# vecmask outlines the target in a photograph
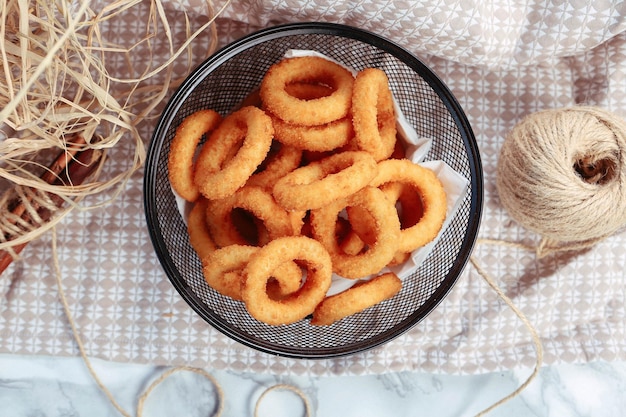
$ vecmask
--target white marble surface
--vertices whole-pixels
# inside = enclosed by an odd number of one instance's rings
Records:
[[[472,416],[486,408],[518,387],[530,373],[529,368],[507,372],[470,376],[441,375],[417,373],[395,373],[373,376],[299,377],[281,378],[271,375],[242,375],[229,372],[207,370],[221,386],[224,401],[223,416],[253,416],[258,399],[266,388],[276,384],[290,384],[304,392],[311,404],[312,415],[320,417],[419,416]],[[94,382],[80,358],[63,358],[32,356],[0,355],[0,415],[6,417],[70,417],[77,416],[100,417],[120,415]],[[583,365],[563,365],[543,368],[538,377],[520,395],[491,412],[488,416],[548,416],[563,417],[576,416],[611,417],[626,416],[626,363],[591,363]],[[145,403],[144,416],[211,416],[216,406],[216,396],[212,383],[195,373],[177,372],[167,379],[154,390]],[[137,399],[144,391],[165,369],[151,366],[113,363],[91,360],[96,372],[128,415],[136,416]],[[296,417],[305,415],[302,401],[290,391],[272,391],[259,404],[258,416]]]

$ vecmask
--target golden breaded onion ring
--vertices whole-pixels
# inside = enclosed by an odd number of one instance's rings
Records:
[[[313,239],[303,236],[293,236],[276,239],[268,243],[251,256],[243,272],[243,283],[241,293],[247,309],[251,316],[260,321],[272,325],[291,324],[303,319],[312,313],[317,305],[323,300],[331,284],[332,269],[330,256],[320,243]],[[271,300],[265,290],[267,281],[273,275],[275,270],[283,264],[292,260],[302,264],[306,270],[306,276],[301,288],[280,300]]]
[[[298,82],[292,83],[286,85],[285,89],[288,94],[299,99],[304,100],[308,100],[317,99],[328,96],[332,94],[333,90],[330,86],[317,83]]]
[[[212,238],[207,223],[206,211],[207,205],[207,200],[201,197],[194,203],[194,204],[188,215],[187,222],[187,228],[190,244],[201,260],[217,249],[218,247]]]
[[[288,210],[304,210],[317,209],[345,196],[352,194],[363,188],[375,177],[377,164],[370,154],[366,152],[355,151],[337,153],[299,168],[281,178],[273,187],[273,194],[279,204]]]
[[[299,166],[302,159],[302,150],[291,146],[285,145],[275,140],[266,159],[262,164],[259,170],[250,177],[245,185],[253,185],[260,186],[271,189],[274,185],[276,181]]]
[[[324,124],[346,117],[349,113],[354,79],[350,71],[340,65],[320,57],[307,56],[303,57],[286,58],[271,66],[266,73],[261,83],[260,94],[263,108],[288,123],[310,126]],[[318,83],[327,85],[334,91],[329,95],[309,100],[301,99],[288,93],[287,85],[295,83],[306,83],[313,84]]]
[[[388,272],[377,276],[368,281],[359,282],[343,292],[327,297],[316,307],[311,320],[311,325],[324,326],[329,325],[345,317],[355,314],[375,305],[396,295],[402,289],[402,282],[394,273]]]
[[[241,301],[241,273],[251,255],[256,252],[257,248],[252,246],[238,245],[233,244],[226,247],[220,248],[206,256],[203,260],[203,273],[205,280],[209,286],[221,294],[227,296],[236,300]]]
[[[323,152],[340,148],[347,144],[354,135],[352,123],[351,119],[346,117],[323,125],[309,126],[296,125],[285,122],[275,117],[272,118],[275,131],[275,138],[282,143],[289,145],[302,150]]]
[[[271,119],[264,111],[252,106],[248,106],[226,116],[220,125],[212,132],[207,141],[203,146],[196,162],[194,180],[199,190],[204,197],[210,200],[225,198],[244,185],[248,179],[265,159],[271,145],[274,132]],[[233,153],[233,149],[237,149],[233,157],[228,157]]]
[[[392,202],[397,209],[401,227],[401,231],[417,224],[423,214],[423,209],[421,197],[415,190],[411,184],[400,182],[388,182],[379,187],[383,192],[388,200]],[[351,228],[351,230],[340,245],[343,251],[348,254],[354,254],[359,252],[369,244],[372,244],[375,240],[375,227],[370,214],[364,209],[358,206],[346,207],[346,210]],[[396,265],[404,262],[410,257],[410,252],[399,251],[388,266]]]
[[[447,212],[447,199],[445,190],[443,185],[432,170],[425,168],[406,159],[390,159],[378,163],[378,174],[369,185],[373,187],[380,187],[389,182],[399,182],[409,185],[421,197],[422,215],[418,222],[412,226],[402,229],[400,234],[399,251],[404,252],[410,252],[425,245],[434,239],[442,228]]]
[[[370,152],[378,162],[388,158],[393,154],[395,148],[397,131],[396,124],[396,118],[392,95],[389,88],[388,79],[384,71],[376,68],[366,68],[357,74],[354,84],[352,99],[352,119],[355,135],[355,142],[359,149]]]
[[[210,201],[207,206],[206,222],[214,241],[220,246],[226,246],[233,243],[243,243],[243,241],[237,242],[236,237],[239,233],[231,219],[232,211],[236,208],[242,209],[250,213],[262,222],[267,230],[269,240],[294,234],[294,220],[289,213],[276,202],[271,194],[262,187],[252,186],[244,186],[227,198],[219,200]]]
[[[258,247],[243,245],[231,245],[216,250],[203,259],[203,272],[205,280],[209,286],[221,294],[238,301],[242,300],[241,292],[242,284],[242,273],[251,256],[257,252]],[[267,283],[265,290],[269,298],[274,299],[282,298],[296,291],[300,288],[302,277],[302,272],[299,266],[294,262],[285,262],[273,271],[272,277]]]
[[[222,119],[218,113],[212,110],[200,110],[186,117],[177,128],[173,139],[170,145],[170,152],[168,158],[168,176],[171,186],[178,195],[187,201],[192,202],[196,201],[200,193],[194,181],[194,159],[197,148],[201,140],[202,136],[217,128]]]
[[[311,211],[311,232],[314,238],[320,242],[330,254],[333,264],[333,271],[344,278],[355,279],[377,273],[390,262],[398,249],[400,230],[400,223],[395,208],[379,188],[368,186],[358,192],[347,197],[333,202],[319,209]],[[335,236],[335,229],[338,216],[343,209],[352,206],[362,207],[370,214],[374,224],[376,233],[374,241],[365,252],[354,255],[346,254],[341,248]]]

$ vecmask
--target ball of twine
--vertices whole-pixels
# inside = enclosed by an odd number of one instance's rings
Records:
[[[600,108],[589,106],[575,107],[542,111],[529,115],[514,127],[506,138],[500,153],[497,169],[497,189],[501,203],[513,219],[526,228],[539,234],[542,238],[541,244],[547,251],[588,247],[619,230],[626,224],[626,122],[616,115]]]

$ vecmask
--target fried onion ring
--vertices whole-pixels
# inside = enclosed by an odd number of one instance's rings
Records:
[[[221,294],[227,296],[236,300],[241,301],[241,272],[247,263],[249,258],[258,248],[252,246],[240,245],[229,245],[229,246],[218,249],[203,259],[203,272],[205,280],[209,286]]]
[[[347,197],[333,202],[323,208],[311,211],[311,232],[314,238],[322,243],[331,256],[333,263],[333,271],[344,278],[355,279],[377,273],[391,261],[398,248],[398,242],[400,234],[400,224],[395,208],[390,201],[386,199],[382,191],[377,188],[367,186],[358,192]],[[376,233],[374,241],[365,252],[354,255],[347,254],[342,251],[335,237],[335,229],[338,216],[343,209],[351,206],[359,206],[365,208],[373,219]]]
[[[340,240],[339,246],[342,252],[348,255],[356,255],[362,252],[366,247],[365,243],[356,232],[354,229],[350,228],[349,232]]]
[[[366,68],[357,74],[354,84],[352,100],[352,118],[355,135],[355,141],[359,149],[370,152],[378,162],[390,157],[394,152],[396,141],[396,118],[392,96],[386,74],[382,70],[374,68]]]
[[[366,152],[355,151],[338,153],[297,169],[286,175],[273,186],[273,194],[279,204],[287,210],[306,210],[320,208],[340,198],[354,193],[366,186],[376,174],[377,165],[371,155]]]
[[[409,184],[398,182],[390,182],[384,184],[380,187],[389,201],[396,206],[402,230],[417,224],[423,214],[423,209],[420,195],[416,193],[413,187]],[[375,239],[375,227],[371,216],[364,208],[357,206],[346,208],[351,227],[351,231],[340,244],[343,251],[348,254],[355,254],[366,248],[367,245],[373,243]],[[399,251],[394,257],[389,266],[396,265],[405,262],[410,255],[410,252]]]
[[[194,181],[194,158],[196,150],[201,140],[202,136],[217,128],[222,119],[218,113],[212,110],[200,110],[186,117],[178,127],[170,146],[170,152],[168,158],[168,176],[171,186],[178,195],[187,201],[192,202],[196,201],[200,193]]]
[[[255,107],[248,106],[228,115],[217,128],[211,134],[208,140],[203,146],[196,162],[196,169],[194,179],[199,191],[209,200],[221,199],[233,194],[236,190],[242,187],[266,157],[271,145],[273,136],[273,129],[271,118],[261,110]],[[229,153],[241,143],[240,147],[232,158],[228,158]]]
[[[345,317],[355,314],[375,305],[396,295],[402,289],[402,281],[393,273],[389,272],[377,276],[368,281],[359,282],[350,288],[340,293],[325,298],[316,308],[310,323],[317,326],[324,326],[329,325]]]
[[[187,222],[187,229],[189,237],[189,241],[191,246],[198,255],[201,261],[203,259],[218,248],[210,234],[206,220],[206,214],[207,200],[201,197],[194,203],[194,204],[188,215]]]
[[[267,158],[263,163],[260,171],[253,174],[246,183],[246,185],[253,185],[272,188],[276,181],[299,166],[302,158],[302,150],[276,142],[278,145],[273,147],[279,149],[273,153],[271,149]]]
[[[302,282],[303,271],[296,262],[292,261],[283,264],[279,267],[272,278],[267,282],[266,293],[271,300],[281,300],[300,289]]]
[[[295,222],[290,213],[277,204],[271,194],[261,187],[251,186],[244,186],[231,196],[221,200],[216,200],[208,202],[206,220],[208,228],[215,242],[220,246],[227,246],[234,243],[240,244],[245,242],[241,237],[238,241],[239,232],[232,221],[232,213],[235,208],[243,209],[262,221],[267,231],[269,241],[280,237],[293,235]]]
[[[379,187],[388,199],[398,206],[398,214],[401,224],[401,228],[407,228],[413,226],[420,220],[423,215],[423,209],[421,197],[410,184],[401,182],[388,182]]]
[[[203,272],[205,280],[209,286],[221,294],[239,301],[242,300],[241,290],[242,280],[242,272],[251,256],[258,251],[257,247],[242,245],[232,245],[216,250],[203,259]],[[280,299],[298,290],[301,286],[302,272],[299,266],[294,262],[285,262],[273,271],[272,279],[268,280],[265,291],[270,299]]]
[[[272,120],[275,131],[275,138],[282,143],[304,150],[321,152],[333,150],[341,147],[347,144],[354,135],[351,118],[343,118],[323,125],[309,126],[296,125],[285,122],[273,116]]]
[[[261,248],[251,256],[242,274],[243,279],[241,294],[250,315],[259,321],[272,325],[290,324],[303,319],[312,313],[317,305],[323,300],[331,284],[332,269],[330,256],[320,243],[313,239],[302,236],[294,236],[276,239]],[[276,268],[289,261],[297,261],[302,263],[306,269],[306,276],[302,285],[299,289],[280,300],[271,300],[265,291],[268,279],[273,275]]]
[[[215,244],[219,248],[234,245],[243,245],[258,246],[259,234],[267,234],[267,230],[259,230],[259,226],[262,226],[253,215],[246,210],[241,210],[230,205],[229,198],[209,202],[206,207],[205,214],[205,222],[209,233]]]
[[[380,187],[389,182],[398,182],[408,184],[421,197],[422,214],[418,222],[412,226],[402,229],[400,236],[399,251],[404,252],[410,252],[425,245],[434,239],[441,229],[447,213],[447,197],[443,185],[432,170],[425,168],[406,159],[390,159],[378,163],[378,174],[370,184],[374,187]]]
[[[286,58],[271,66],[266,73],[261,83],[260,90],[260,95],[264,108],[281,119],[289,123],[310,126],[329,123],[335,120],[344,118],[349,114],[354,79],[351,73],[345,68],[324,58],[310,57],[302,57]],[[333,90],[330,95],[308,100],[298,98],[287,93],[286,86],[295,83],[304,83],[313,84],[318,83],[330,86]]]

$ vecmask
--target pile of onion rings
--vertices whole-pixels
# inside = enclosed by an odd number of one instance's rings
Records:
[[[446,192],[434,172],[405,158],[404,144],[398,137],[394,103],[387,75],[378,68],[366,68],[354,74],[344,67],[320,56],[285,58],[268,69],[258,90],[245,99],[239,108],[223,117],[212,110],[201,110],[186,117],[177,130],[170,146],[168,173],[172,189],[192,206],[187,221],[190,243],[202,261],[205,280],[217,292],[243,303],[252,317],[269,325],[285,325],[305,319],[318,326],[330,325],[393,297],[401,290],[402,282],[388,267],[404,263],[412,252],[434,240],[444,224],[447,209]],[[327,296],[333,274],[354,281],[356,285],[338,294]]]

